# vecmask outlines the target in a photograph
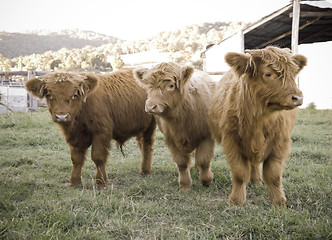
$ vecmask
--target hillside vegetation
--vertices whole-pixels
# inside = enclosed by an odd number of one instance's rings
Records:
[[[41,54],[49,50],[53,51],[57,51],[63,48],[73,49],[74,48],[82,48],[88,45],[96,47],[105,44],[109,43],[116,44],[122,42],[119,39],[112,37],[91,32],[86,31],[72,30],[65,30],[58,33],[50,33],[46,34],[42,32],[35,31],[29,34],[15,33],[0,32],[0,52],[4,57],[8,58],[12,58],[34,54]]]
[[[67,30],[57,34],[41,33],[36,34],[0,33],[1,42],[0,47],[0,71],[7,71],[13,68],[20,69],[52,70],[56,69],[84,71],[93,69],[102,70],[111,69],[110,63],[106,61],[106,56],[112,56],[116,57],[125,54],[129,54],[153,50],[172,53],[172,61],[183,63],[191,62],[196,66],[201,67],[200,53],[205,49],[207,45],[219,43],[223,39],[246,25],[243,23],[234,23],[216,22],[196,25],[192,25],[173,31],[160,33],[144,40],[130,41],[122,41],[116,38],[103,36],[90,32],[83,34],[78,31]]]

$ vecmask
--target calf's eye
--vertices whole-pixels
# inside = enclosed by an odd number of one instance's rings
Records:
[[[79,96],[80,95],[76,94],[74,96],[73,94],[72,100],[74,100],[78,98]]]
[[[266,78],[267,77],[270,77],[272,75],[270,74],[272,73],[269,72],[265,73]]]
[[[173,84],[169,84],[167,87],[168,90],[173,90],[175,87],[175,85]]]

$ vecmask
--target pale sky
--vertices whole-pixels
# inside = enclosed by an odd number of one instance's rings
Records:
[[[291,0],[175,0],[73,0],[0,0],[0,31],[15,32],[24,32],[28,30],[38,30],[42,29],[49,30],[74,29],[87,30],[105,34],[127,40],[135,40],[150,37],[160,32],[165,31],[174,30],[187,25],[207,22],[222,21],[236,21],[253,22],[288,4]]]

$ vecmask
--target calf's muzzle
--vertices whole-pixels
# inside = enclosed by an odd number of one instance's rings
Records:
[[[158,105],[150,105],[146,104],[145,107],[145,111],[148,113],[154,113],[157,106]]]
[[[292,97],[292,101],[295,106],[301,106],[303,103],[303,97],[302,93],[298,95],[293,95]]]
[[[68,113],[64,115],[55,114],[56,118],[57,123],[58,122],[63,122],[61,123],[67,122],[69,118],[69,114]]]
[[[145,111],[148,113],[160,114],[161,113],[164,111],[164,106],[161,104],[152,100],[150,98],[146,100],[145,107]]]

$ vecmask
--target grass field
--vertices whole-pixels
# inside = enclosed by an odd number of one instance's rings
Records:
[[[97,191],[94,184],[95,166],[89,157],[83,169],[83,182],[81,186],[73,188],[68,186],[71,168],[71,163],[68,146],[46,110],[41,110],[34,113],[16,113],[0,115],[0,239],[192,239],[332,239],[332,166],[331,162],[332,110],[300,110],[297,123],[292,135],[293,145],[284,174],[284,187],[287,200],[287,208],[271,207],[266,185],[258,186],[249,184],[246,204],[242,207],[228,208],[228,196],[231,191],[230,173],[220,146],[216,148],[212,166],[214,181],[208,189],[200,184],[196,169],[192,168],[193,186],[191,191],[185,192],[179,191],[176,166],[172,161],[169,153],[163,142],[163,136],[157,131],[152,175],[143,178],[139,174],[140,155],[134,140],[129,141],[124,148],[125,158],[118,149],[112,147],[107,169],[109,180],[108,190]]]

